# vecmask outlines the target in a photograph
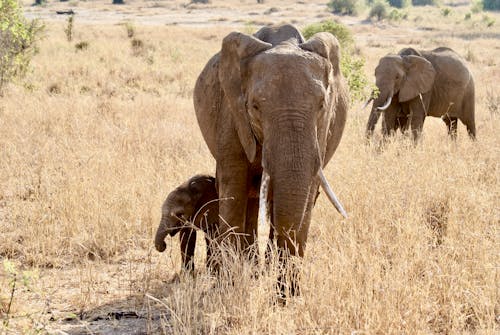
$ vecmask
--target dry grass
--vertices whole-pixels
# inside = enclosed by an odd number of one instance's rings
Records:
[[[363,137],[367,114],[354,111],[350,115],[342,143],[326,172],[351,217],[344,221],[321,196],[314,212],[306,256],[302,264],[302,297],[293,299],[287,307],[275,307],[271,302],[276,272],[272,269],[255,278],[253,266],[236,262],[219,281],[203,271],[203,245],[200,241],[196,256],[198,276],[170,282],[181,266],[176,239],[162,255],[154,250],[152,240],[165,194],[195,173],[213,173],[214,163],[200,135],[192,108],[191,96],[195,78],[230,28],[147,27],[135,25],[134,48],[124,25],[76,25],[72,44],[66,41],[63,23],[50,23],[32,72],[24,86],[12,85],[0,102],[0,258],[11,260],[20,269],[35,272],[29,288],[19,282],[3,333],[42,333],[61,328],[71,333],[77,323],[95,327],[89,320],[112,311],[133,310],[145,317],[143,332],[172,334],[324,334],[356,332],[360,334],[493,334],[499,332],[499,166],[498,64],[491,63],[500,47],[498,38],[481,37],[463,42],[462,32],[473,36],[474,30],[447,17],[445,22],[430,21],[436,31],[413,31],[403,22],[401,27],[353,25],[359,47],[367,59],[367,72],[370,76],[380,56],[416,40],[425,48],[436,47],[444,31],[455,29],[454,36],[446,35],[447,44],[464,54],[471,49],[476,59],[471,65],[476,76],[478,141],[470,142],[462,125],[456,144],[448,140],[443,122],[433,119],[426,121],[422,143],[415,148],[402,136],[397,136],[381,150],[376,144],[365,145]],[[0,269],[0,310],[5,320],[12,276]],[[88,41],[88,49],[75,51],[75,42]],[[381,48],[373,43],[381,36],[389,36]],[[498,34],[496,25],[489,30]]]

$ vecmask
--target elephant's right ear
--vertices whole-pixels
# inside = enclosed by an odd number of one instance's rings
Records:
[[[406,77],[401,86],[399,93],[399,102],[406,102],[418,96],[431,90],[432,86],[433,86],[436,73],[435,69],[429,61],[422,57],[413,55],[412,55],[402,57],[406,73]]]
[[[250,162],[254,161],[256,153],[256,140],[251,128],[250,123],[249,116],[246,110],[245,101],[242,90],[241,65],[241,61],[246,58],[254,56],[261,52],[271,48],[271,44],[261,41],[254,37],[240,33],[232,32],[224,38],[220,55],[219,76],[219,80],[225,95],[230,103],[231,115],[237,131],[240,142],[243,147],[247,157]]]

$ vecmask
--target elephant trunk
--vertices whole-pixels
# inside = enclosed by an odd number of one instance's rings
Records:
[[[376,125],[382,112],[391,104],[393,95],[392,91],[386,90],[381,91],[379,96],[373,100],[373,103],[366,129],[366,137],[369,138],[372,136]]]
[[[166,249],[166,244],[164,240],[167,234],[167,228],[166,230],[167,225],[165,217],[162,217],[161,221],[156,233],[155,238],[155,247],[157,251],[162,252]]]
[[[287,120],[274,127],[275,131],[268,146],[264,145],[264,171],[269,172],[273,201],[273,220],[277,234],[286,240],[289,251],[295,254],[295,247],[296,237],[296,233],[300,231],[306,214],[308,202],[311,195],[311,188],[314,179],[320,167],[320,161],[318,154],[317,141],[314,130],[310,129],[314,124],[309,125],[306,121],[299,118],[294,120]],[[299,245],[299,255],[303,252]]]

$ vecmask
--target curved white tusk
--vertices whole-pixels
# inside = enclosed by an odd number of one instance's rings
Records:
[[[323,189],[332,203],[340,214],[345,218],[346,218],[347,220],[348,216],[342,205],[335,194],[334,193],[331,188],[323,173],[322,169],[320,168],[318,172],[318,176],[320,177],[321,185]]]
[[[267,200],[269,185],[270,177],[268,173],[264,170],[263,169],[260,188],[259,197],[259,206],[258,221],[259,225],[263,225],[266,223],[267,215],[268,211],[267,206],[268,205]]]
[[[370,102],[374,100],[372,96],[370,99],[368,99],[360,109],[359,111],[361,112],[362,111],[370,104]]]
[[[376,108],[379,110],[386,110],[388,108],[392,101],[392,97],[391,95],[383,106]]]

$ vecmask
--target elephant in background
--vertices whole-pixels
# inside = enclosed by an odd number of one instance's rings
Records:
[[[261,29],[253,36],[235,32],[229,34],[223,39],[221,51],[211,58],[199,76],[194,91],[194,104],[197,118],[203,137],[216,161],[216,180],[220,198],[234,198],[219,204],[220,219],[230,224],[235,233],[231,241],[235,247],[252,251],[257,233],[257,225],[259,209],[269,207],[269,216],[276,240],[281,263],[286,263],[287,255],[297,255],[303,258],[313,207],[320,184],[338,210],[345,215],[345,211],[328,184],[322,171],[333,155],[340,141],[344,128],[348,106],[348,90],[339,68],[340,48],[337,39],[329,33],[318,33],[306,42],[298,30],[290,24],[278,27]],[[280,273],[278,280],[280,297],[285,297],[285,289],[289,287],[291,295],[298,294],[298,282],[295,275],[287,287],[284,273]]]
[[[213,248],[213,242],[217,236],[219,222],[218,211],[218,197],[216,189],[216,182],[214,177],[207,175],[195,175],[172,191],[167,197],[162,206],[162,214],[160,223],[157,230],[154,243],[156,248],[159,252],[163,252],[166,248],[166,244],[164,240],[167,235],[174,236],[180,231],[180,236],[182,263],[182,269],[191,272],[194,270],[194,262],[193,258],[195,250],[196,236],[196,229],[200,229],[206,233],[205,239],[207,244],[207,265],[209,265],[211,260]]]
[[[383,114],[382,132],[385,136],[399,129],[404,133],[410,126],[412,133],[412,137],[416,140],[421,133],[426,116],[441,117],[447,126],[449,135],[454,139],[456,138],[458,119],[466,125],[469,136],[474,139],[476,135],[475,122],[475,90],[473,77],[464,60],[453,50],[445,47],[441,47],[430,51],[418,51],[412,48],[402,49],[397,55],[389,54],[381,58],[375,70],[376,84],[379,90],[378,97],[370,99],[373,103],[366,129],[366,134],[368,138],[372,135],[380,114]]]

